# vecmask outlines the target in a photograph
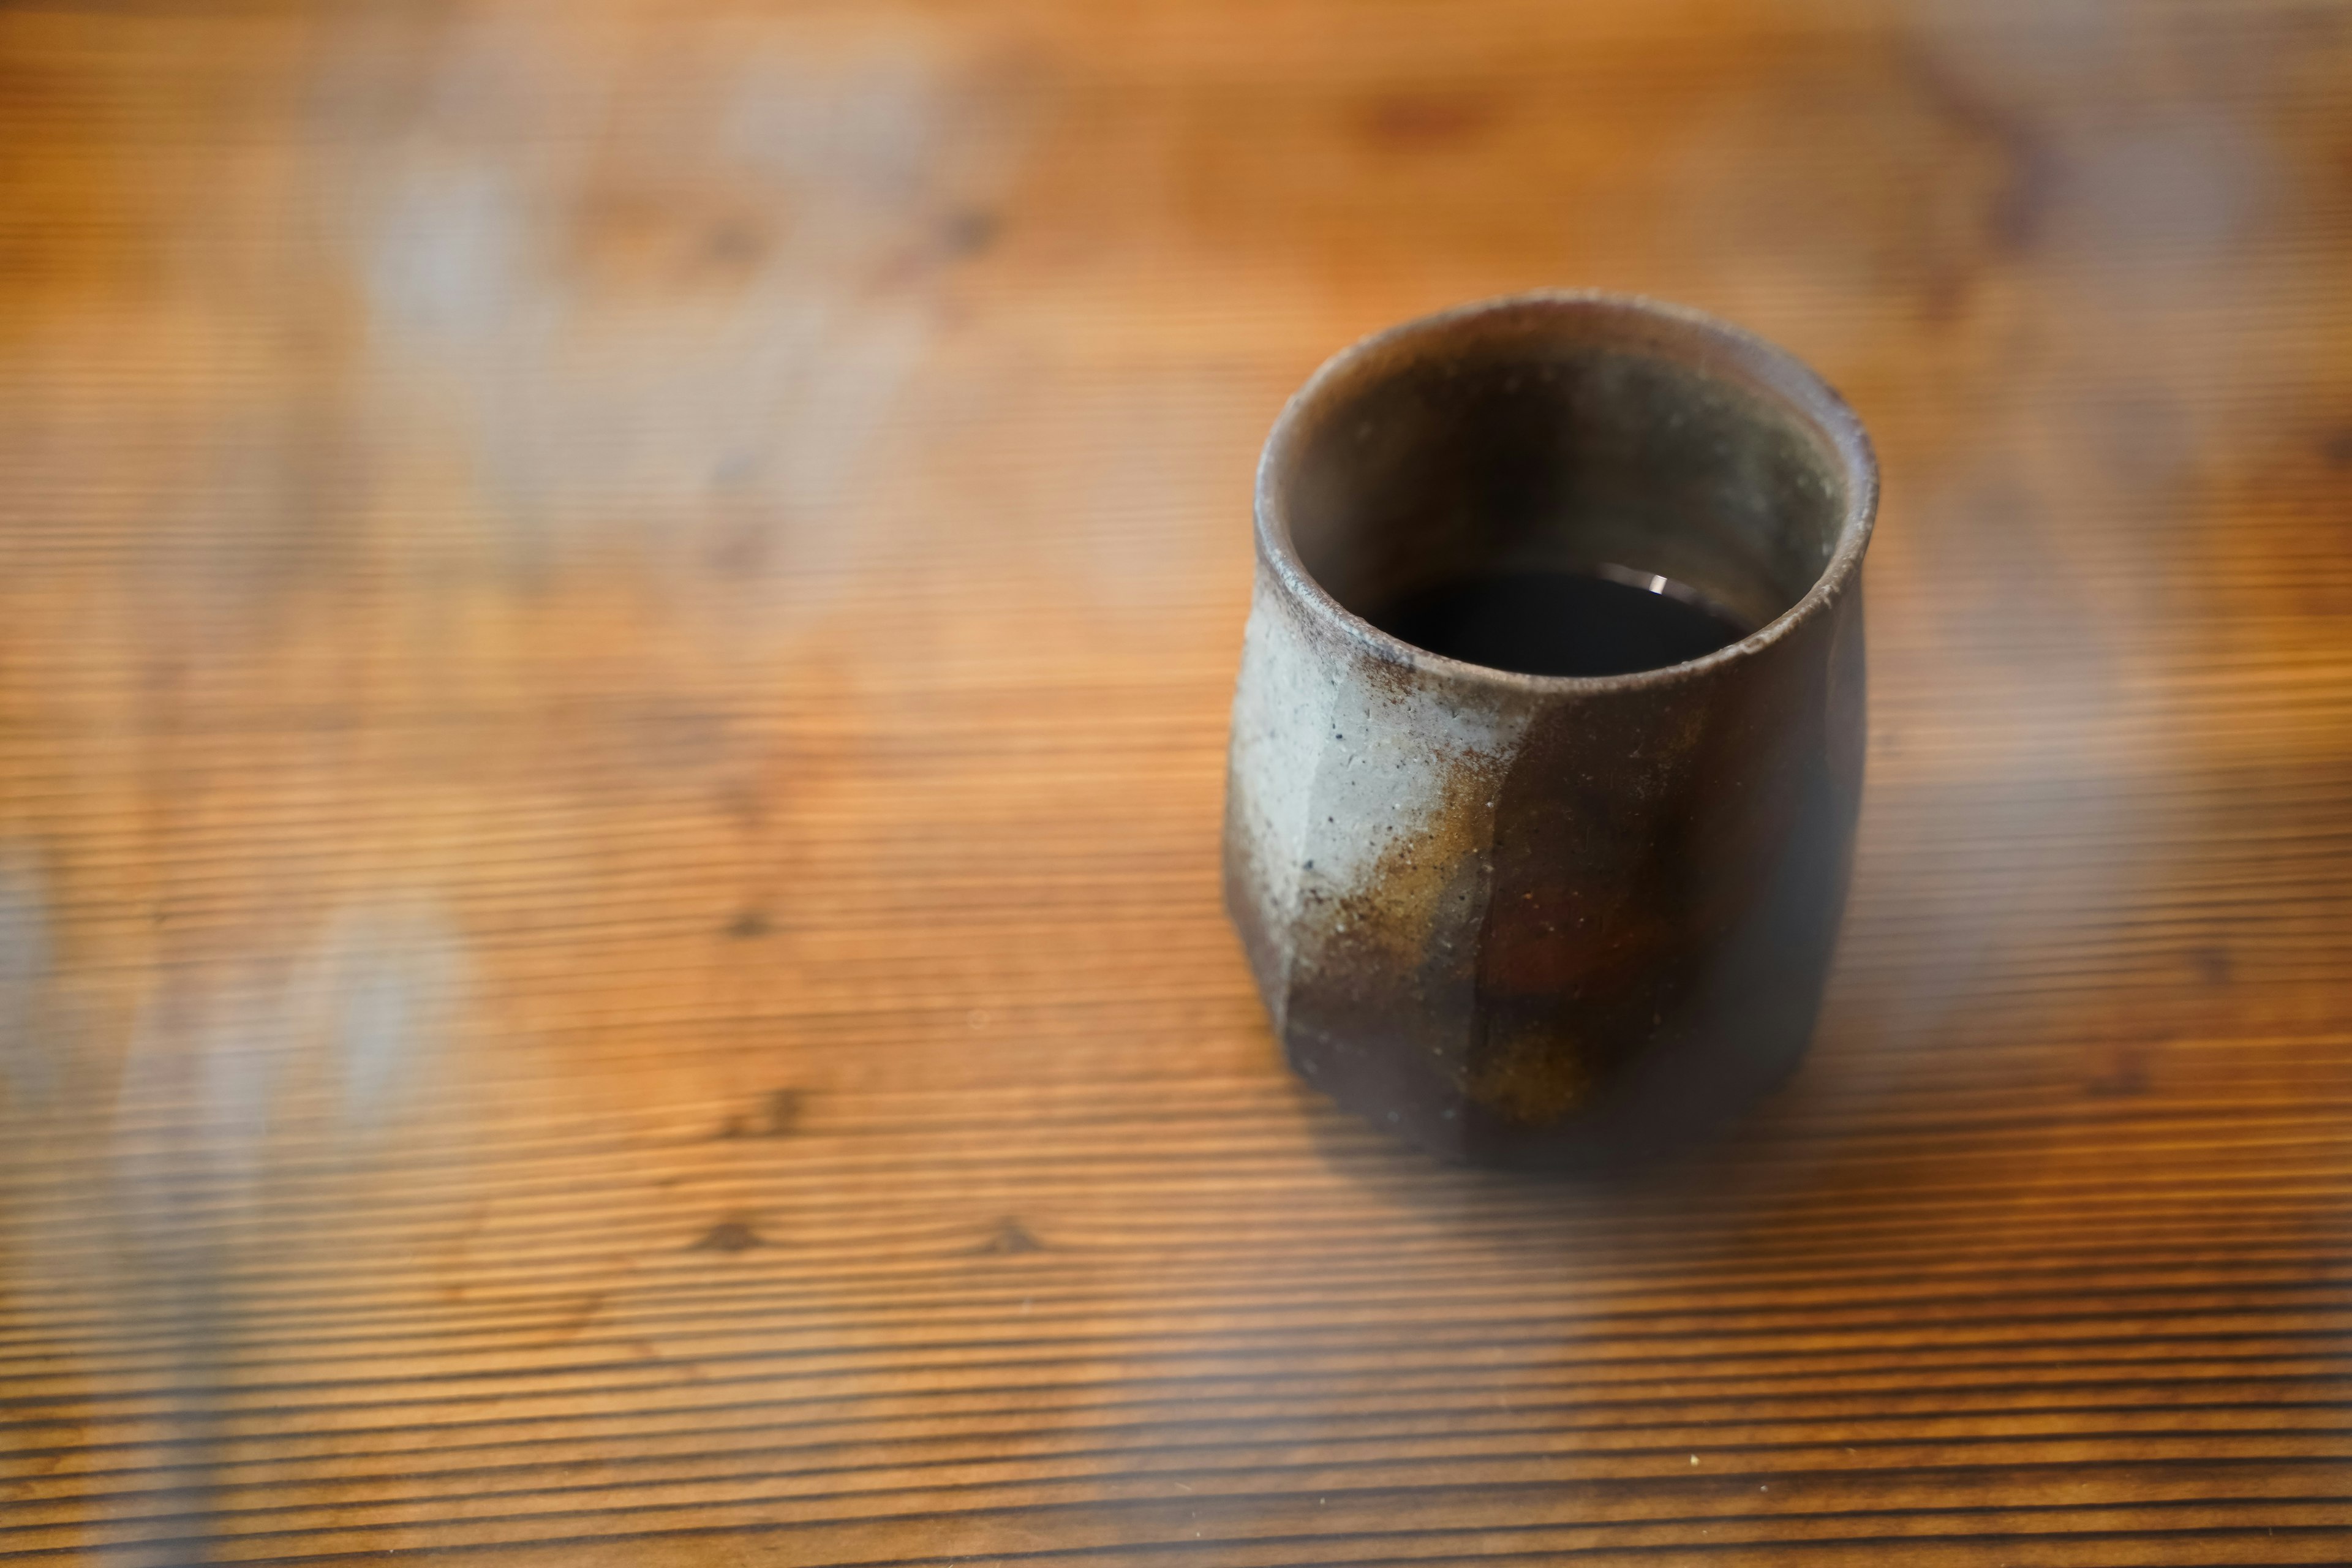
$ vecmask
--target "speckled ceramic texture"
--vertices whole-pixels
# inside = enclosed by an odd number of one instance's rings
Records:
[[[1265,447],[1256,490],[1257,577],[1234,711],[1224,850],[1226,900],[1292,1068],[1342,1105],[1454,1161],[1528,1165],[1610,1165],[1656,1153],[1717,1127],[1792,1071],[1811,1033],[1843,903],[1862,774],[1865,724],[1861,568],[1876,504],[1875,466],[1857,421],[1823,382],[1780,349],[1696,313],[1625,297],[1550,292],[1464,307],[1365,340],[1329,362],[1285,408]],[[1603,559],[1698,584],[1759,628],[1715,654],[1677,666],[1601,678],[1527,675],[1462,663],[1398,641],[1344,606],[1468,560],[1570,566]]]

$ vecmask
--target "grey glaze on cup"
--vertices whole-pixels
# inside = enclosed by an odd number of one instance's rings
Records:
[[[1793,1071],[1811,1036],[1843,910],[1860,793],[1865,724],[1861,567],[1875,510],[1876,468],[1862,427],[1829,385],[1782,350],[1698,313],[1635,298],[1550,291],[1464,307],[1373,335],[1328,362],[1281,412],[1257,472],[1257,577],[1234,711],[1224,843],[1225,900],[1292,1067],[1342,1105],[1454,1161],[1510,1165],[1607,1166],[1654,1154],[1720,1124]],[[1598,568],[1662,574],[1759,628],[1717,652],[1682,664],[1607,677],[1537,676],[1465,663],[1401,642],[1363,618],[1407,595],[1484,570]]]

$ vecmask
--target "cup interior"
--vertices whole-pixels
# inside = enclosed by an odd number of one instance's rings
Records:
[[[1855,487],[1870,483],[1849,414],[1808,370],[1768,345],[1699,318],[1630,302],[1571,298],[1515,301],[1432,319],[1370,341],[1333,363],[1285,416],[1262,488],[1303,570],[1346,610],[1399,636],[1401,606],[1429,603],[1461,585],[1559,574],[1660,585],[1729,625],[1728,639],[1762,627],[1796,605],[1823,575],[1851,529],[1868,526]]]

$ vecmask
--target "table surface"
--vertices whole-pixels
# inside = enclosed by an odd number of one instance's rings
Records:
[[[0,5],[0,1552],[8,1563],[2342,1563],[2352,1541],[2352,7],[2317,5],[1172,4],[34,4]],[[1823,367],[1875,432],[1887,499],[1870,564],[1873,738],[1854,903],[1809,1067],[1728,1142],[1687,1164],[1598,1186],[1442,1169],[1333,1112],[1284,1074],[1219,906],[1216,841],[1255,446],[1286,391],[1354,335],[1449,301],[1559,283],[1653,291],[1750,324]]]

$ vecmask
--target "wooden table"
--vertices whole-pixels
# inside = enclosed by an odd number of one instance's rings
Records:
[[[2337,1564],[2352,1547],[2352,7],[2316,5],[1170,4],[28,4],[0,17],[0,1563],[631,1563]],[[1255,446],[1286,391],[1350,337],[1444,302],[1547,283],[1633,288],[1709,307],[1788,343],[1843,385],[1879,438],[1888,499],[1871,563],[1874,738],[1857,887],[1828,1018],[1799,1082],[1703,1161],[1601,1188],[1443,1170],[1332,1112],[1282,1071],[1219,907],[1215,847]]]

